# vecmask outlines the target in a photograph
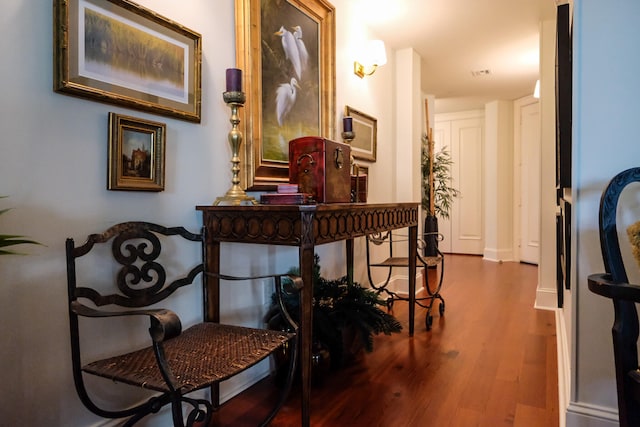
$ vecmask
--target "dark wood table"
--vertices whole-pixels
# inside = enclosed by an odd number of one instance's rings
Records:
[[[309,426],[310,414],[312,339],[312,273],[314,260],[315,246],[342,240],[346,242],[347,277],[352,282],[354,261],[353,242],[354,238],[377,232],[408,228],[408,254],[417,253],[418,222],[418,203],[371,204],[357,203],[343,204],[222,206],[196,206],[197,210],[202,211],[207,237],[207,269],[214,273],[220,273],[220,242],[227,242],[295,246],[299,247],[299,264],[304,286],[301,296],[301,398],[302,426]],[[219,277],[211,276],[209,280],[206,307],[206,318],[210,321],[220,321],[219,307],[220,297]],[[409,336],[414,334],[416,256],[409,256]]]

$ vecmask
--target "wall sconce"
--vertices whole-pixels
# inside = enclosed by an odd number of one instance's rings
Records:
[[[362,78],[366,75],[372,75],[378,67],[387,63],[385,44],[382,40],[371,40],[366,45],[361,54],[361,57],[354,62],[354,72],[358,77]]]

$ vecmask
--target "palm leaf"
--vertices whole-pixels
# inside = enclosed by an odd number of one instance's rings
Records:
[[[18,235],[0,234],[0,248],[4,248],[17,245],[27,244],[42,245],[42,244],[36,241],[30,239],[24,236]],[[9,250],[4,249],[0,250],[0,255],[18,255],[22,253]],[[0,215],[1,215],[11,210],[11,208],[7,208],[3,209],[0,209]],[[0,198],[5,198],[8,196],[0,196]]]

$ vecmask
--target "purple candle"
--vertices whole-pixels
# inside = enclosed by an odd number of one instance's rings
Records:
[[[226,92],[242,92],[242,70],[235,68],[230,68],[226,70]]]
[[[352,117],[350,116],[345,116],[343,119],[343,132],[352,132],[353,130],[353,126]]]

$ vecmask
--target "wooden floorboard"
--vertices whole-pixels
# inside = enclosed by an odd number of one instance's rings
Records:
[[[404,326],[403,333],[375,337],[373,353],[363,354],[357,363],[334,372],[312,390],[312,426],[439,426],[484,426],[558,427],[558,398],[555,320],[553,312],[533,309],[537,280],[537,267],[528,264],[487,262],[476,256],[446,255],[445,260],[445,277],[442,293],[446,301],[446,312],[441,318],[435,309],[432,331],[426,331],[424,319],[426,311],[419,307],[416,311],[416,332],[411,339],[407,332],[407,303],[395,302],[394,313]],[[215,415],[211,426],[253,426],[265,414],[277,388],[270,379],[266,379],[223,405]],[[300,425],[298,390],[294,389],[287,403],[271,424],[275,427],[292,427]]]

